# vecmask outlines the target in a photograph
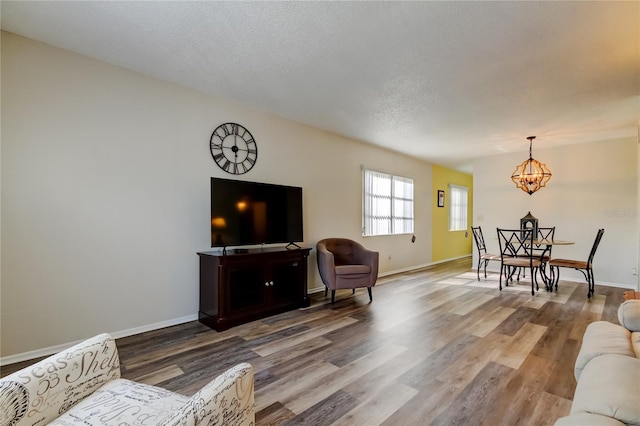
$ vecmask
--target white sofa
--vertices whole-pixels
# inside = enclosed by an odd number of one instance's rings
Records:
[[[253,367],[245,363],[237,365],[211,381],[190,398],[164,389],[121,378],[118,353],[114,339],[107,334],[101,334],[17,372],[0,379],[0,425],[116,425],[161,425],[165,426],[190,425],[220,425],[249,426],[255,424]]]
[[[582,426],[603,425],[607,426],[640,425],[640,300],[629,300],[620,305],[618,312],[619,325],[604,321],[599,321],[589,324],[584,334],[581,348],[576,360],[574,372],[577,384],[569,416],[558,419],[555,426]]]

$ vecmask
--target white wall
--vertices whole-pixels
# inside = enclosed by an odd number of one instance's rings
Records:
[[[257,166],[239,179],[303,186],[305,245],[315,247],[315,241],[328,236],[347,236],[381,252],[381,274],[431,263],[431,165],[286,120],[7,33],[2,33],[2,118],[1,307],[1,354],[5,362],[15,361],[17,354],[37,355],[38,350],[68,344],[105,331],[118,336],[196,318],[198,307],[198,251],[209,251],[209,176],[229,177],[214,164],[208,148],[210,133],[220,124],[231,120],[246,126],[257,140],[259,152]],[[361,238],[361,164],[379,170],[415,178],[415,244],[410,243],[410,236]],[[309,262],[309,289],[321,286],[313,252]]]
[[[610,285],[634,289],[637,284],[637,276],[633,274],[633,269],[638,267],[637,238],[637,161],[638,156],[636,138],[622,139],[544,149],[536,149],[534,141],[533,157],[547,165],[553,174],[547,186],[530,196],[514,186],[510,178],[516,166],[527,158],[527,153],[508,154],[479,159],[474,162],[474,226],[482,226],[488,250],[498,253],[496,227],[519,227],[519,219],[529,211],[539,219],[539,226],[556,226],[556,239],[575,241],[574,246],[558,246],[553,248],[553,257],[586,260],[598,228],[605,228],[605,233],[595,256],[594,265],[596,284]],[[562,269],[561,278],[584,282],[582,275],[577,271]],[[496,262],[487,269],[500,270]],[[474,248],[474,266],[477,262],[477,253]]]

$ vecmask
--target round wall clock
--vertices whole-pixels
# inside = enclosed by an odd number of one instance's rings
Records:
[[[248,172],[254,165],[257,159],[257,145],[250,132],[244,126],[234,123],[224,123],[219,126],[213,131],[210,141],[210,149],[213,159],[220,168],[226,172],[238,175]]]

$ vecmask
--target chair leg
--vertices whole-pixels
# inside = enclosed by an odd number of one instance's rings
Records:
[[[367,288],[368,291],[370,302],[372,302],[372,288],[370,287]]]
[[[551,282],[551,287],[555,286],[556,292],[558,289],[558,285],[560,273],[559,271],[560,271],[559,267],[555,266],[557,267],[550,267],[551,275],[552,275]]]
[[[331,304],[334,304],[335,300],[335,291],[337,291],[332,289],[331,292]]]
[[[546,270],[546,263],[542,263],[538,269],[541,278],[545,284],[545,290],[548,291],[553,291],[552,286],[549,285],[550,281],[550,276],[547,275]]]
[[[537,282],[536,275],[534,272],[534,267],[530,268],[531,286],[531,293],[533,297],[535,295],[534,286],[534,281],[535,283],[536,289],[539,289]]]
[[[352,289],[352,294],[355,294],[355,288]]]
[[[506,286],[509,286],[509,282],[513,283],[513,277],[519,269],[518,267],[508,266],[506,266],[506,271],[505,275],[506,279]],[[518,280],[519,282],[519,277]]]
[[[327,297],[328,291],[328,287],[325,286],[325,289],[324,296]]]
[[[513,276],[519,268],[510,266],[505,266],[505,285],[509,287],[509,281],[513,282]]]
[[[480,260],[478,261],[477,270],[477,280],[480,281],[480,273],[481,265],[482,261]]]

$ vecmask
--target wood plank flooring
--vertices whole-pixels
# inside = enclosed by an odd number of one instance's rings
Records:
[[[596,286],[595,296],[588,302],[586,284],[560,281],[558,293],[540,291],[532,298],[527,278],[499,291],[496,273],[478,282],[468,258],[381,279],[373,290],[374,303],[369,303],[366,289],[358,290],[354,296],[347,290],[337,292],[334,306],[321,293],[312,295],[310,308],[289,312],[233,328],[224,332],[215,332],[196,321],[117,340],[123,377],[160,386],[189,396],[214,377],[239,362],[250,362],[255,368],[256,425],[548,425],[569,412],[575,385],[573,366],[585,328],[591,322],[602,319],[617,323],[617,311],[624,289]],[[28,363],[3,367],[3,376]]]

